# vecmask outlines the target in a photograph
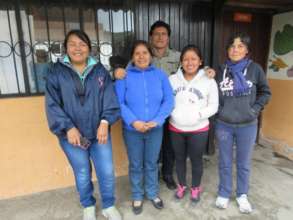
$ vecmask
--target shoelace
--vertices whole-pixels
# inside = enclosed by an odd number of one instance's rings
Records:
[[[193,198],[197,198],[199,195],[201,191],[201,188],[199,187],[193,187],[195,188],[191,188],[191,197]]]
[[[183,197],[184,193],[186,189],[186,186],[184,186],[178,185],[177,189],[177,193],[176,193],[179,198]]]
[[[250,204],[248,200],[246,195],[242,195],[239,199],[239,202],[241,205],[242,206],[246,208],[246,207],[250,207]]]

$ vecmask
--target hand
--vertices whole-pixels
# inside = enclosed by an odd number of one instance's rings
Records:
[[[101,122],[98,128],[97,133],[97,139],[99,144],[106,144],[108,139],[108,123],[106,122]]]
[[[146,132],[147,128],[146,123],[142,121],[137,121],[139,120],[135,121],[132,123],[132,126],[138,131],[143,133]]]
[[[158,124],[156,123],[158,122],[150,121],[146,123],[145,123],[147,130],[149,130],[153,128],[157,127]]]
[[[114,75],[115,79],[123,79],[124,78],[126,74],[125,69],[121,68],[117,68],[116,70],[115,68]]]
[[[74,127],[70,129],[67,132],[67,139],[69,143],[75,146],[80,146],[80,139],[81,135],[77,128]]]
[[[215,70],[209,67],[205,69],[205,73],[208,77],[209,78],[211,79],[215,77],[216,73]]]

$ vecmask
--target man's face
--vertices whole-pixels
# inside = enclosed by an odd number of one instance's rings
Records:
[[[158,49],[164,49],[168,47],[169,43],[169,38],[167,29],[164,27],[158,27],[154,29],[151,36],[150,37],[150,41],[153,48]]]

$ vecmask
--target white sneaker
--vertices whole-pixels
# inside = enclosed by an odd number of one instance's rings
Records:
[[[84,208],[83,211],[83,220],[96,220],[96,211],[95,206],[89,206],[91,207]]]
[[[119,212],[115,206],[112,206],[108,208],[102,210],[102,215],[108,219],[109,220],[122,220],[121,214]]]
[[[226,209],[228,207],[229,199],[230,198],[226,198],[224,197],[218,196],[215,203],[216,207],[220,209]]]
[[[236,198],[237,204],[238,202],[239,209],[241,213],[245,213],[248,214],[252,212],[252,208],[250,203],[249,202],[246,194],[242,194],[242,195]]]

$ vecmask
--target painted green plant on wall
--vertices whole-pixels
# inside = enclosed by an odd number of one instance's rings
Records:
[[[277,55],[284,55],[292,51],[293,51],[293,26],[289,24],[285,24],[287,25],[284,25],[283,31],[277,31],[275,35],[274,42],[274,46],[273,44],[274,49],[274,53]]]
[[[273,49],[274,53],[271,59],[269,59],[270,63],[271,63],[269,67],[271,69],[275,72],[278,72],[283,69],[287,70],[287,77],[293,77],[293,66],[289,67],[288,69],[289,66],[284,60],[282,56],[287,54],[293,51],[293,26],[290,24],[285,24],[282,31],[278,31],[275,33],[273,45]]]

